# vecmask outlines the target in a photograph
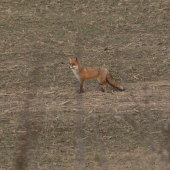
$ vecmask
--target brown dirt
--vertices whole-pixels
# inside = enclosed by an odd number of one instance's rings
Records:
[[[170,107],[169,103],[170,97],[169,61],[170,57],[170,38],[169,34],[170,18],[169,1],[147,1],[125,0],[112,2],[98,1],[48,1],[32,0],[28,1],[20,0],[14,1],[10,0],[0,3],[1,20],[0,45],[0,144],[0,169],[109,169],[169,169],[169,127],[168,120]],[[85,81],[85,93],[78,94],[79,85],[74,75],[68,67],[69,57],[76,57],[86,66],[101,66],[107,68],[116,80],[124,85],[126,90],[122,92],[109,87],[106,93],[100,91],[101,87],[96,80]]]

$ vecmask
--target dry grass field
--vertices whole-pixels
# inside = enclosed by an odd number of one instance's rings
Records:
[[[15,169],[19,170],[28,169],[53,170],[92,169],[98,170],[109,169],[120,170],[170,169],[170,121],[169,117],[170,111],[170,6],[169,0],[93,0],[17,0],[1,0],[0,5],[0,131],[0,170]],[[107,93],[100,92],[101,86],[96,80],[89,80],[85,82],[85,93],[78,94],[79,84],[69,67],[69,57],[77,57],[84,66],[98,66],[107,68],[116,80],[125,86],[126,90],[122,92],[109,86]]]

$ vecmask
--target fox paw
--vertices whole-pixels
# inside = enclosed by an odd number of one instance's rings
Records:
[[[84,89],[80,91],[77,92],[81,93],[84,93],[85,92]]]
[[[105,92],[105,90],[102,86],[101,91],[104,92]]]

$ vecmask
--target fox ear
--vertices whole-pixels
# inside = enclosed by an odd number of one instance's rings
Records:
[[[73,59],[69,58],[70,61]]]
[[[77,63],[78,60],[76,56],[75,60]]]

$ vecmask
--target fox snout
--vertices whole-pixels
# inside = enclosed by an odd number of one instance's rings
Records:
[[[77,69],[79,67],[76,65],[70,65],[70,68],[73,69]]]
[[[69,68],[71,69],[75,68],[74,67],[70,65]]]
[[[70,62],[69,64],[69,68],[72,69],[73,69],[73,66]]]

